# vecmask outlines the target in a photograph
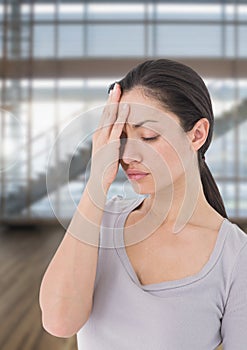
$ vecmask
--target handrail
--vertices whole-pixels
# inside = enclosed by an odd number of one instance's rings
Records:
[[[61,121],[59,123],[55,124],[52,126],[46,129],[37,135],[32,138],[27,142],[21,145],[19,149],[25,148],[29,146],[29,145],[42,137],[53,129],[54,129],[61,125],[65,122],[71,119],[72,115],[69,115],[71,116],[65,118]]]
[[[52,132],[52,130],[53,130],[62,125],[66,122],[70,120],[74,116],[72,115],[77,115],[79,114],[79,110],[78,112],[74,112],[67,117],[66,117],[58,122],[60,123],[55,124],[48,128],[43,131],[37,135],[36,135],[27,142],[23,144],[20,145],[20,147],[18,147],[18,151],[20,151],[27,148],[30,145],[36,143],[40,139],[47,136],[47,133]],[[40,150],[33,154],[33,159],[34,159],[45,153],[49,150],[50,146],[49,145]],[[14,164],[24,163],[21,159]]]

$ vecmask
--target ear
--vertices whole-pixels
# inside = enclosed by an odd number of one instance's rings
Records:
[[[209,130],[210,125],[208,119],[206,118],[201,118],[201,119],[197,121],[193,128],[188,132],[187,131],[187,136],[188,136],[191,143],[191,147],[196,151],[198,151],[202,146],[205,142],[207,138]]]

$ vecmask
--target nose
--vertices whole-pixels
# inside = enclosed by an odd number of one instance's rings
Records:
[[[133,139],[129,139],[125,138],[126,139],[121,139],[120,155],[120,159],[122,159],[124,163],[129,164],[134,161],[141,162],[143,158],[141,152],[140,147],[138,147],[138,141],[137,141]]]

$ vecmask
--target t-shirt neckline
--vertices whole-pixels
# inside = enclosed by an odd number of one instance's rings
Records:
[[[195,274],[179,279],[150,284],[143,285],[138,278],[134,269],[130,261],[125,248],[124,239],[124,226],[128,216],[130,212],[136,208],[145,198],[141,197],[134,200],[130,205],[127,210],[125,210],[119,214],[115,221],[113,239],[114,243],[114,247],[124,267],[134,283],[136,283],[141,289],[149,291],[154,290],[162,290],[172,288],[180,287],[189,284],[193,283],[201,279],[207,275],[215,265],[219,258],[222,251],[225,240],[227,235],[230,222],[227,218],[224,218],[219,229],[215,245],[208,260],[201,270]]]

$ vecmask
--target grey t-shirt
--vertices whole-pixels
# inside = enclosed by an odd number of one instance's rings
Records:
[[[247,350],[247,234],[236,225],[225,218],[219,230],[215,246],[207,262],[198,273],[178,280],[167,281],[155,284],[142,285],[139,280],[131,264],[124,247],[123,232],[124,223],[129,213],[141,203],[144,198],[124,199],[119,196],[115,196],[106,202],[101,229],[97,268],[94,290],[93,308],[89,319],[77,333],[78,350],[214,350],[222,341],[224,350]]]

